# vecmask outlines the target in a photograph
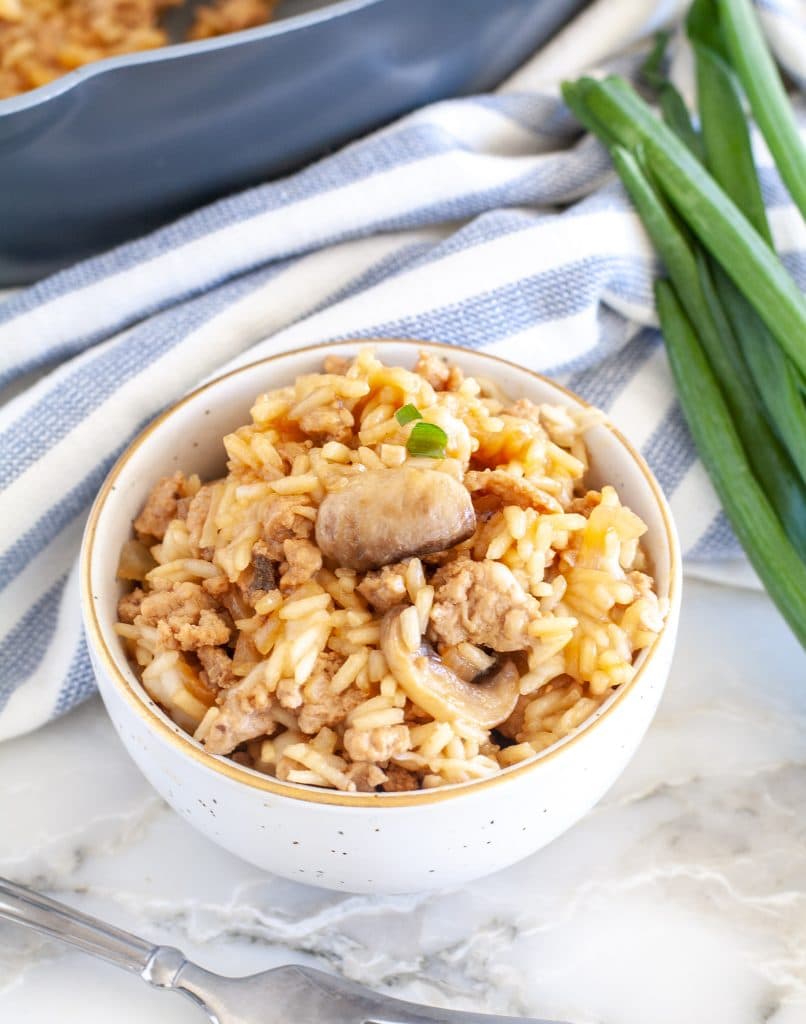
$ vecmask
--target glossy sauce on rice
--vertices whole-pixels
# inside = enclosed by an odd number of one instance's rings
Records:
[[[120,600],[118,631],[149,695],[210,751],[283,780],[350,791],[399,791],[472,781],[533,756],[574,730],[619,686],[632,679],[636,654],[654,641],[665,617],[640,545],[645,524],[621,503],[614,487],[587,491],[584,431],[600,418],[598,413],[510,400],[487,382],[470,378],[431,353],[423,352],[413,369],[385,366],[366,348],[353,361],[329,357],[322,373],[300,376],[292,385],[257,396],[249,423],[223,439],[228,474],[209,483],[180,473],[157,482],[121,555],[119,575],[133,586]],[[444,449],[423,457],[412,441],[416,428],[445,438]],[[398,414],[413,407],[416,419]]]

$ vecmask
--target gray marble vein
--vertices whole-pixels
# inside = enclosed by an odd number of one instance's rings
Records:
[[[806,1024],[806,659],[763,596],[689,581],[673,677],[649,735],[622,779],[585,820],[542,852],[500,874],[455,891],[383,898],[327,893],[263,874],[215,847],[162,804],[122,751],[98,701],[40,732],[0,748],[0,873],[45,890],[157,941],[176,943],[202,964],[239,974],[292,960],[312,963],[401,996],[453,1007],[557,1017],[581,1024]],[[161,1020],[169,1024],[200,1019],[192,1008],[12,926],[0,926],[0,1020],[52,1021],[58,1008],[61,1024]]]

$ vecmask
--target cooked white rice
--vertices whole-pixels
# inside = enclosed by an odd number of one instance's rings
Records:
[[[204,485],[194,476],[159,481],[135,524],[137,537],[124,548],[119,575],[136,586],[121,598],[119,632],[147,690],[175,720],[213,751],[283,780],[346,791],[418,789],[479,779],[534,756],[580,726],[612,692],[634,676],[636,654],[653,642],[665,618],[639,540],[647,528],[610,486],[586,492],[587,455],[583,433],[598,417],[596,412],[510,401],[485,382],[468,378],[435,356],[423,353],[414,369],[384,366],[368,347],[350,362],[328,359],[323,373],[300,376],[292,385],[257,396],[251,422],[226,437],[227,475]],[[452,477],[472,492],[477,526],[471,536],[444,551],[408,555],[385,569],[351,569],[324,557],[314,541],[320,505],[371,470],[400,474],[407,467]],[[447,435],[445,458],[412,458],[405,447],[414,424],[401,425],[394,414],[409,403]],[[474,710],[479,688],[498,686],[507,716],[493,726]],[[427,664],[434,664],[448,691],[431,693]],[[401,507],[401,522],[419,514]],[[390,656],[392,627],[399,657]]]

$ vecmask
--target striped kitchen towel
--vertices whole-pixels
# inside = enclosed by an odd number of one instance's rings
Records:
[[[737,545],[692,448],[673,390],[652,304],[653,254],[599,144],[582,133],[544,76],[560,76],[564,59],[599,58],[601,1],[567,32],[498,93],[440,103],[423,109],[293,176],[217,202],[160,231],[51,277],[9,298],[0,308],[0,384],[15,393],[0,410],[0,633],[0,739],[23,733],[70,709],[93,691],[93,677],[82,636],[75,562],[86,513],[110,466],[132,436],[163,408],[208,375],[266,354],[331,339],[393,335],[432,339],[490,351],[556,376],[610,413],[640,447],[668,494],[689,558],[718,559],[737,555]],[[806,234],[763,146],[757,145],[758,162],[777,245],[797,281],[806,286]],[[763,0],[765,25],[794,78],[802,71],[804,25],[792,0]],[[669,3],[607,1],[608,44],[633,41]],[[641,57],[633,52],[609,65],[629,75]],[[625,32],[613,34],[613,18],[625,17]]]

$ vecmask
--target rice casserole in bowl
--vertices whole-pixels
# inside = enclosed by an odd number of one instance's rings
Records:
[[[223,437],[227,474],[209,481],[178,470],[155,481],[121,554],[119,575],[132,587],[119,598],[117,631],[147,693],[209,752],[284,782],[355,793],[415,791],[480,780],[534,757],[572,733],[635,675],[638,652],[652,645],[663,627],[669,600],[657,597],[652,568],[640,541],[647,528],[608,482],[589,489],[586,431],[602,420],[594,409],[511,398],[484,376],[469,376],[432,346],[421,349],[411,369],[385,363],[371,346],[353,356],[325,355],[320,372],[301,373],[291,384],[257,395],[249,422]]]

